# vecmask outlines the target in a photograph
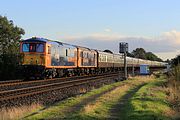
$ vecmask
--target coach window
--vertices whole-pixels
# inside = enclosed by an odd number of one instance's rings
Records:
[[[68,56],[68,50],[66,48],[66,56]]]
[[[51,54],[51,48],[52,47],[48,46],[48,54]]]
[[[99,57],[99,62],[101,62],[101,55],[99,55],[99,56],[98,59]]]
[[[83,58],[83,53],[82,51],[80,57]]]

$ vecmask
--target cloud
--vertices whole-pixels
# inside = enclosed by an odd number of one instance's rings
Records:
[[[135,49],[141,47],[145,49],[146,51],[150,51],[156,53],[164,58],[173,57],[171,56],[177,54],[177,51],[180,50],[180,32],[173,30],[174,31],[166,32],[162,33],[161,35],[157,37],[153,37],[135,36],[127,36],[116,33],[94,33],[89,35],[85,35],[65,36],[62,38],[64,41],[65,42],[73,44],[87,47],[97,49],[103,50],[108,49],[114,52],[118,52],[119,46],[119,42],[125,42],[129,43],[129,50],[130,52]],[[170,54],[165,54],[168,53]]]
[[[107,28],[103,31],[107,32],[111,32],[112,30],[108,28]]]
[[[109,33],[111,34],[103,33],[93,33],[89,35],[75,35],[69,36],[69,35],[61,37],[61,39],[68,40],[69,41],[80,40],[84,41],[83,40],[91,39],[93,40],[104,41],[112,41],[124,38],[126,36],[119,35],[121,34]]]
[[[118,34],[113,33],[115,34],[110,33],[112,34],[97,33],[94,33],[90,35],[83,38],[89,38],[98,40],[103,41],[112,41],[124,38],[125,36]]]
[[[169,32],[166,32],[164,33],[164,37],[169,40],[174,44],[176,44],[180,45],[180,32],[176,31],[177,30],[173,30]]]

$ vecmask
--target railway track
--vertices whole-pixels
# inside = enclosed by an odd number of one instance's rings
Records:
[[[38,96],[36,95],[47,93],[49,92],[67,88],[83,85],[83,84],[94,83],[101,80],[103,81],[103,79],[109,79],[119,75],[116,73],[113,74],[97,76],[91,76],[79,78],[77,77],[75,81],[74,78],[64,78],[67,80],[58,80],[61,82],[54,82],[50,80],[48,80],[52,82],[48,84],[37,85],[28,87],[14,89],[13,91],[12,89],[10,90],[0,91],[0,108],[4,107],[2,106],[7,106],[8,103],[12,104],[10,105],[11,107],[14,101],[16,104],[20,102],[20,100],[25,99],[29,97]],[[53,95],[53,92],[52,93]]]
[[[6,81],[0,81],[0,86],[1,86],[9,84],[17,83],[18,82],[22,82],[24,80],[8,80]]]
[[[82,78],[87,78],[93,76],[99,76],[97,75],[93,75],[87,76],[87,75],[85,76],[75,76],[63,78],[45,79],[47,80],[34,80],[30,81],[16,80],[8,81],[0,82],[0,92],[4,91],[17,89],[30,87],[44,85],[54,83],[59,83],[64,81],[73,80],[79,79]],[[100,74],[103,75],[107,75],[105,74]]]

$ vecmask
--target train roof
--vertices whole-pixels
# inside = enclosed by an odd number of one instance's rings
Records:
[[[63,43],[58,41],[50,40],[45,38],[33,37],[22,41],[23,42],[41,42],[45,43],[58,44],[63,45]]]
[[[34,37],[21,41],[24,42],[42,42],[52,44],[60,45],[64,45],[67,46],[65,45],[69,46],[82,48],[90,50],[92,50],[92,49],[85,47],[74,45],[66,43],[61,42],[56,40],[48,40],[50,39],[36,37]]]
[[[50,40],[43,38],[42,38],[33,37],[22,41],[23,42],[50,42]]]

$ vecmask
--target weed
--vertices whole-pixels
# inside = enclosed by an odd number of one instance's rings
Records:
[[[27,106],[15,107],[1,110],[0,113],[0,120],[12,120],[19,119],[26,115],[27,115],[32,112],[33,112],[37,109],[40,109],[42,106],[38,104],[33,104],[29,106]]]

